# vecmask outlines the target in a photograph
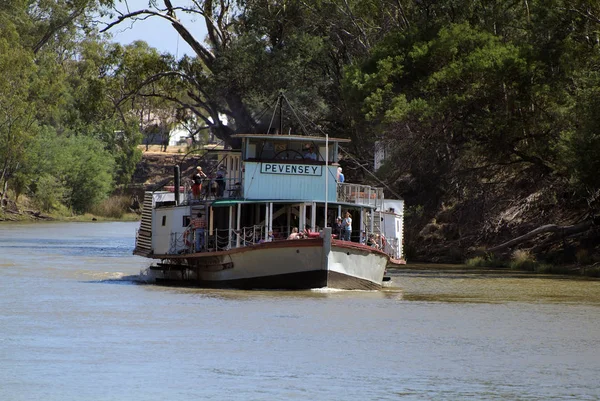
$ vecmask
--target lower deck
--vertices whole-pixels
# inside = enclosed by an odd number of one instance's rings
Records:
[[[397,236],[383,234],[390,231],[379,213],[368,207],[352,204],[327,204],[314,202],[274,201],[214,200],[198,200],[181,205],[152,199],[151,213],[146,213],[146,206],[137,239],[135,253],[142,256],[161,255],[186,255],[205,252],[212,253],[247,247],[268,242],[274,242],[310,238],[320,238],[323,227],[332,227],[333,239],[342,239],[342,227],[336,225],[337,218],[349,213],[352,219],[352,228],[349,242],[374,247],[384,251],[393,258],[400,259],[401,239]]]

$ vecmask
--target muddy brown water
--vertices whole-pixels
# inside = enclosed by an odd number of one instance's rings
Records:
[[[344,400],[600,400],[600,280],[528,275],[502,271],[468,270],[464,266],[408,265],[406,269],[391,270],[392,284],[380,291],[248,291],[169,288],[143,284],[141,273],[149,264],[147,260],[131,255],[137,223],[75,223],[0,224],[0,400],[194,400],[210,398],[224,400],[285,400],[289,399]]]

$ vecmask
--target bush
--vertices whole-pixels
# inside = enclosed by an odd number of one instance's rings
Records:
[[[118,195],[116,196],[112,196],[106,199],[95,205],[92,209],[92,213],[98,216],[109,218],[121,219],[123,215],[127,213],[130,205],[130,197],[122,195]]]
[[[33,204],[43,212],[51,212],[60,206],[65,200],[68,191],[60,181],[60,180],[47,174],[40,174],[38,179],[35,184],[36,190],[33,199]]]
[[[593,259],[587,249],[578,249],[575,255],[578,264],[583,265],[588,265],[592,263],[593,263]]]
[[[546,274],[561,274],[565,275],[569,274],[573,274],[572,270],[570,268],[566,266],[556,265],[544,264],[540,264],[536,266],[536,271],[537,273]]]
[[[532,255],[530,251],[526,250],[515,250],[512,255],[512,259],[509,263],[509,267],[514,270],[518,270],[535,271],[538,265],[537,261],[535,259],[534,255]]]
[[[466,260],[465,264],[470,267],[486,267],[488,266],[488,262],[486,258],[482,256],[476,256],[476,257]]]
[[[499,268],[506,267],[506,262],[499,259],[493,254],[487,254],[484,256],[477,256],[469,259],[465,261],[465,264],[470,267],[484,267]]]

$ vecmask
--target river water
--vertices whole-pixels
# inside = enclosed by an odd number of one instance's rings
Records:
[[[0,224],[0,400],[224,400],[600,400],[600,280],[461,271],[449,269],[407,270],[391,272],[393,284],[381,291],[253,291],[180,289],[141,284],[140,273],[150,262],[131,255],[137,223],[103,223]]]

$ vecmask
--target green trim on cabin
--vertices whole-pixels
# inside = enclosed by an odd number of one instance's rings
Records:
[[[232,199],[221,199],[213,201],[210,205],[210,207],[223,207],[234,206],[238,204],[262,204],[266,203],[285,204],[290,204],[313,203],[309,200],[293,199],[295,200],[277,199],[279,200],[269,199],[238,200]],[[373,206],[350,203],[339,202],[333,203],[334,202],[329,202],[330,207],[334,207],[341,206],[344,208],[353,209],[357,209],[364,208],[375,209]],[[326,202],[315,202],[320,205]]]

